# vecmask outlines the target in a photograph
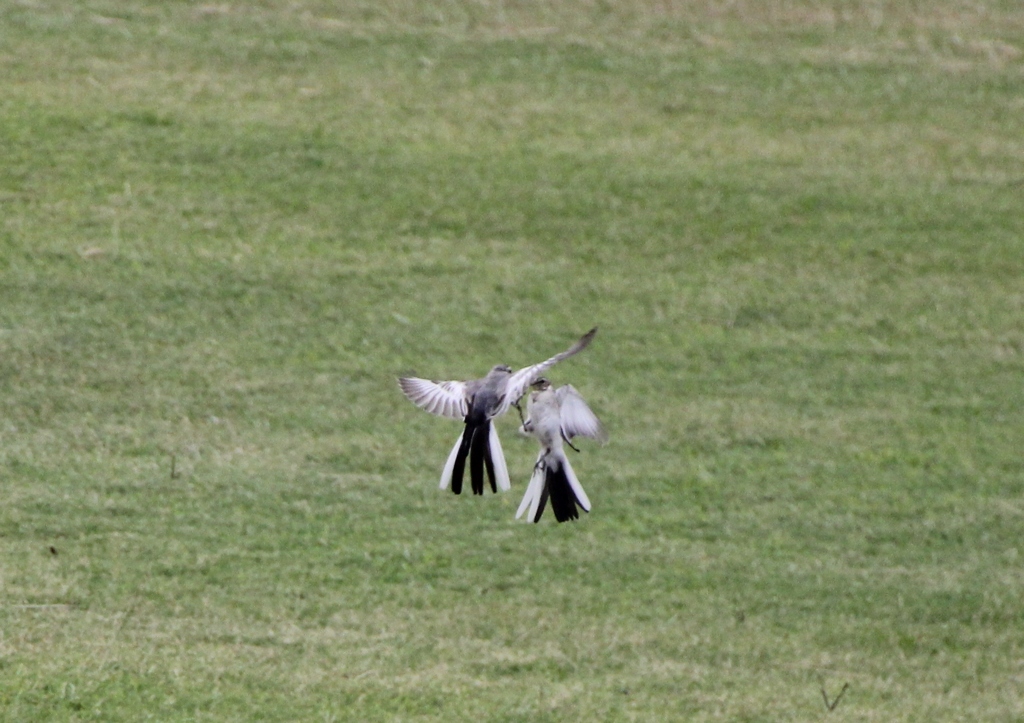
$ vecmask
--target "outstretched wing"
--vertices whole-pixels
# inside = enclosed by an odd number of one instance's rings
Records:
[[[464,420],[468,411],[466,383],[459,381],[446,381],[438,382],[417,378],[400,378],[398,382],[402,391],[410,401],[431,414],[458,420]]]
[[[572,385],[565,385],[554,391],[559,402],[561,431],[564,437],[570,441],[576,436],[582,436],[597,440],[603,444],[609,439],[601,423],[587,404]]]
[[[582,337],[569,349],[537,364],[516,371],[508,380],[505,387],[505,396],[499,414],[507,410],[510,405],[520,399],[532,383],[542,376],[545,371],[555,364],[578,353],[587,347],[596,334],[598,328],[594,327]]]

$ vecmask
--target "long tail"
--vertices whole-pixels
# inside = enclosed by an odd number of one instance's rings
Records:
[[[489,437],[491,423],[487,421],[474,428],[469,450],[470,460],[470,470],[472,490],[474,494],[480,495],[484,494],[484,472],[485,468],[491,483],[492,492],[496,492],[493,462],[490,454]]]
[[[440,489],[446,489],[453,480],[453,476],[455,465],[461,449],[465,433],[464,431],[458,438],[447,459],[441,475],[440,484]],[[462,481],[462,472],[460,471],[457,482],[457,487],[453,484],[453,490],[457,494],[461,493]],[[464,457],[462,464],[464,468]]]
[[[515,517],[519,519],[528,509],[529,513],[527,519],[537,523],[540,517],[537,510],[544,511],[540,507],[541,499],[545,489],[545,471],[542,462],[546,451],[542,450],[537,458],[532,475]]]
[[[495,426],[491,423],[489,435],[489,451],[491,458],[498,488],[502,491],[507,491],[511,488],[509,474],[502,447]]]
[[[454,494],[461,494],[466,463],[468,456],[470,469],[471,487],[474,494],[484,494],[484,474],[485,470],[493,492],[497,492],[499,488],[504,492],[511,488],[507,466],[496,430],[490,420],[479,422],[467,420],[465,429],[456,442],[449,455],[441,475],[440,488],[445,490],[450,484]]]
[[[534,472],[516,515],[517,520],[528,509],[528,519],[535,523],[539,521],[549,500],[557,521],[562,522],[579,517],[578,507],[589,513],[591,507],[590,502],[563,451],[545,451],[539,455],[534,468]]]

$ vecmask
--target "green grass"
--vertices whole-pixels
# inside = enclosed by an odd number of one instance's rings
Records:
[[[1024,720],[1024,462],[1020,454],[1024,415],[1024,142],[1024,14],[1017,3],[808,1],[715,3],[265,2],[218,4],[38,0],[0,7],[0,718],[13,721],[251,721],[532,720],[859,721]],[[515,488],[509,495],[461,499],[437,490],[438,473],[459,426],[421,413],[401,397],[393,378],[406,372],[437,379],[475,376],[500,361],[522,366],[561,350],[594,323],[602,329],[587,352],[553,369],[554,381],[579,387],[613,437],[573,459],[595,508],[576,524],[519,524],[512,518],[536,450],[504,419],[502,433]]]

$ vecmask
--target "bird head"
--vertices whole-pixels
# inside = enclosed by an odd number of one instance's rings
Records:
[[[512,374],[512,369],[509,365],[505,364],[500,364],[493,367],[491,371],[492,373],[499,372]]]

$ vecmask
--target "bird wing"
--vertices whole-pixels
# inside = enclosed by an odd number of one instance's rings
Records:
[[[600,421],[577,391],[572,385],[565,385],[557,389],[555,393],[559,403],[561,431],[565,438],[570,441],[576,436],[582,436],[597,440],[603,444],[609,439]]]
[[[398,382],[401,389],[408,399],[421,408],[432,414],[458,420],[464,420],[468,412],[467,391],[467,383],[459,381],[444,381],[438,382],[417,378],[400,378]]]
[[[537,364],[517,370],[507,381],[504,390],[505,394],[499,414],[507,410],[510,405],[520,399],[532,383],[538,379],[548,369],[555,364],[578,353],[587,347],[596,334],[598,328],[594,327],[567,350]]]

